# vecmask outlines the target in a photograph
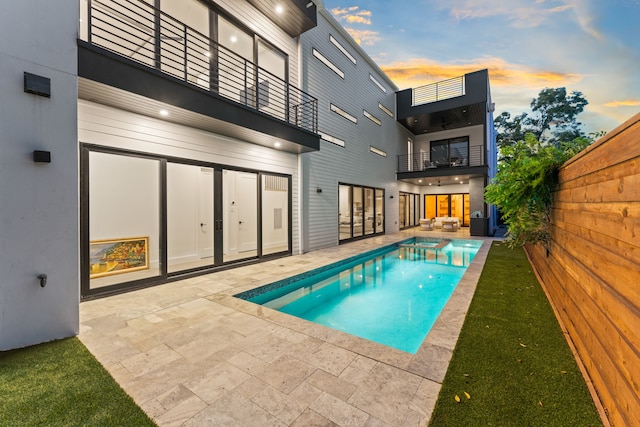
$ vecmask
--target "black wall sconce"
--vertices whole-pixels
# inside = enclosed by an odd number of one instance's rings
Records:
[[[45,274],[39,274],[37,277],[37,278],[39,281],[40,286],[44,288],[46,286],[47,282],[47,275]]]
[[[51,163],[51,155],[50,151],[33,150],[33,161],[36,163]]]
[[[321,188],[317,188],[316,192],[317,190],[317,193],[322,193],[322,189]]]
[[[24,72],[24,92],[48,98],[52,97],[51,96],[51,79],[41,76],[40,76],[26,72]]]
[[[391,194],[389,198],[392,199],[395,197],[392,195]]]

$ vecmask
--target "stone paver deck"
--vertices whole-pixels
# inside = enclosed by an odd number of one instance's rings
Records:
[[[447,238],[468,237],[468,228],[451,234],[414,229],[254,265],[219,272],[119,295],[80,303],[81,322],[80,339],[143,410],[161,426],[423,426],[428,423],[455,344],[489,249],[489,238],[477,254],[440,317],[416,354],[406,353],[232,297],[238,293],[415,235]]]

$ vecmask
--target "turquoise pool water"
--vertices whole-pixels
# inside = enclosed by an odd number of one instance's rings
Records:
[[[264,286],[236,296],[298,317],[411,353],[415,353],[435,322],[482,243],[482,241],[415,238],[410,240],[357,257],[283,281]]]

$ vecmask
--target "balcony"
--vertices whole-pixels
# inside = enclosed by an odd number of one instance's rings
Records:
[[[397,155],[397,173],[428,171],[438,173],[439,170],[456,168],[457,171],[461,168],[484,166],[482,146],[472,146],[468,150],[464,150],[444,156],[440,156],[438,159],[430,160],[430,153],[425,152],[408,155]]]
[[[420,87],[396,92],[398,121],[415,135],[438,132],[472,126],[485,124],[490,107],[489,83],[487,70],[481,70],[472,73]]]
[[[283,141],[285,150],[295,152],[315,151],[319,148],[317,99],[214,41],[210,38],[141,0],[86,0],[79,46],[79,97],[130,110],[145,101],[140,97],[165,103],[206,117],[185,119],[184,124],[193,125],[225,135],[239,138],[263,145],[273,146],[274,139]]]

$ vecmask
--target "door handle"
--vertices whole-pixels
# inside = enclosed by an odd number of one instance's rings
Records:
[[[200,223],[200,226],[203,227],[207,225],[206,223]]]

